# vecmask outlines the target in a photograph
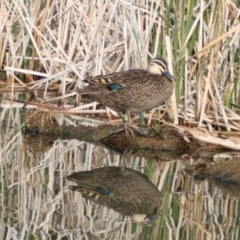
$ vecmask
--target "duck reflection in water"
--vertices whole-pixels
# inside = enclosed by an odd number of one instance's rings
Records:
[[[72,190],[81,192],[83,196],[102,205],[110,208],[126,216],[130,216],[132,221],[138,224],[149,224],[157,217],[160,212],[160,208],[162,200],[162,194],[154,184],[148,179],[146,175],[132,169],[126,168],[122,171],[120,167],[104,167],[88,171],[76,172],[66,177],[67,179],[76,183],[77,185],[68,187]]]

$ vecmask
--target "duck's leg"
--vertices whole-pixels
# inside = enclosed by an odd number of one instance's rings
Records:
[[[125,115],[120,112],[117,112],[119,116],[122,120],[125,124],[127,122],[125,116]]]
[[[139,125],[145,125],[144,116],[144,112],[140,112],[142,113],[139,113]]]
[[[130,126],[132,122],[131,113],[132,112],[128,111],[126,112],[127,118],[127,122],[126,119],[125,115],[124,115],[120,112],[118,112],[119,117],[123,120],[124,123],[128,123]]]
[[[130,127],[131,125],[132,120],[131,118],[131,114],[128,110],[127,112],[127,122],[125,116],[126,115],[124,115],[120,112],[118,112],[119,117],[123,120],[125,130],[125,134],[128,139],[129,136],[129,132],[130,132],[132,137],[134,137],[134,134]]]

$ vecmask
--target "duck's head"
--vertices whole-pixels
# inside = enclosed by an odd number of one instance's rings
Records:
[[[169,73],[167,65],[167,63],[164,59],[160,58],[154,58],[149,64],[147,70],[150,73],[156,75],[162,75],[169,79],[169,80],[173,81],[175,80],[173,76]]]

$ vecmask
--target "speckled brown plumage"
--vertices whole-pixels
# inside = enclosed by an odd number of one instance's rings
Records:
[[[152,109],[164,103],[172,94],[174,86],[172,75],[168,72],[166,60],[155,58],[150,63],[147,70],[135,69],[104,75],[100,75],[86,80],[89,84],[86,88],[75,90],[82,95],[87,95],[87,98],[91,100],[96,101],[118,112],[126,113],[128,111],[133,113],[137,113]]]
[[[70,186],[70,189],[81,192],[84,196],[102,205],[109,207],[122,214],[127,216],[131,216],[133,220],[139,223],[149,223],[151,217],[159,213],[159,209],[161,205],[162,195],[154,184],[150,182],[146,175],[134,170],[126,168],[123,172],[120,167],[105,167],[96,169],[90,171],[78,172],[72,174],[67,177],[68,180],[73,181],[78,185],[76,186]]]

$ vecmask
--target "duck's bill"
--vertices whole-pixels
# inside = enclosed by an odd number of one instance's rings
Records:
[[[166,72],[163,72],[163,75],[170,80],[175,81],[175,79],[168,71],[164,71]]]

